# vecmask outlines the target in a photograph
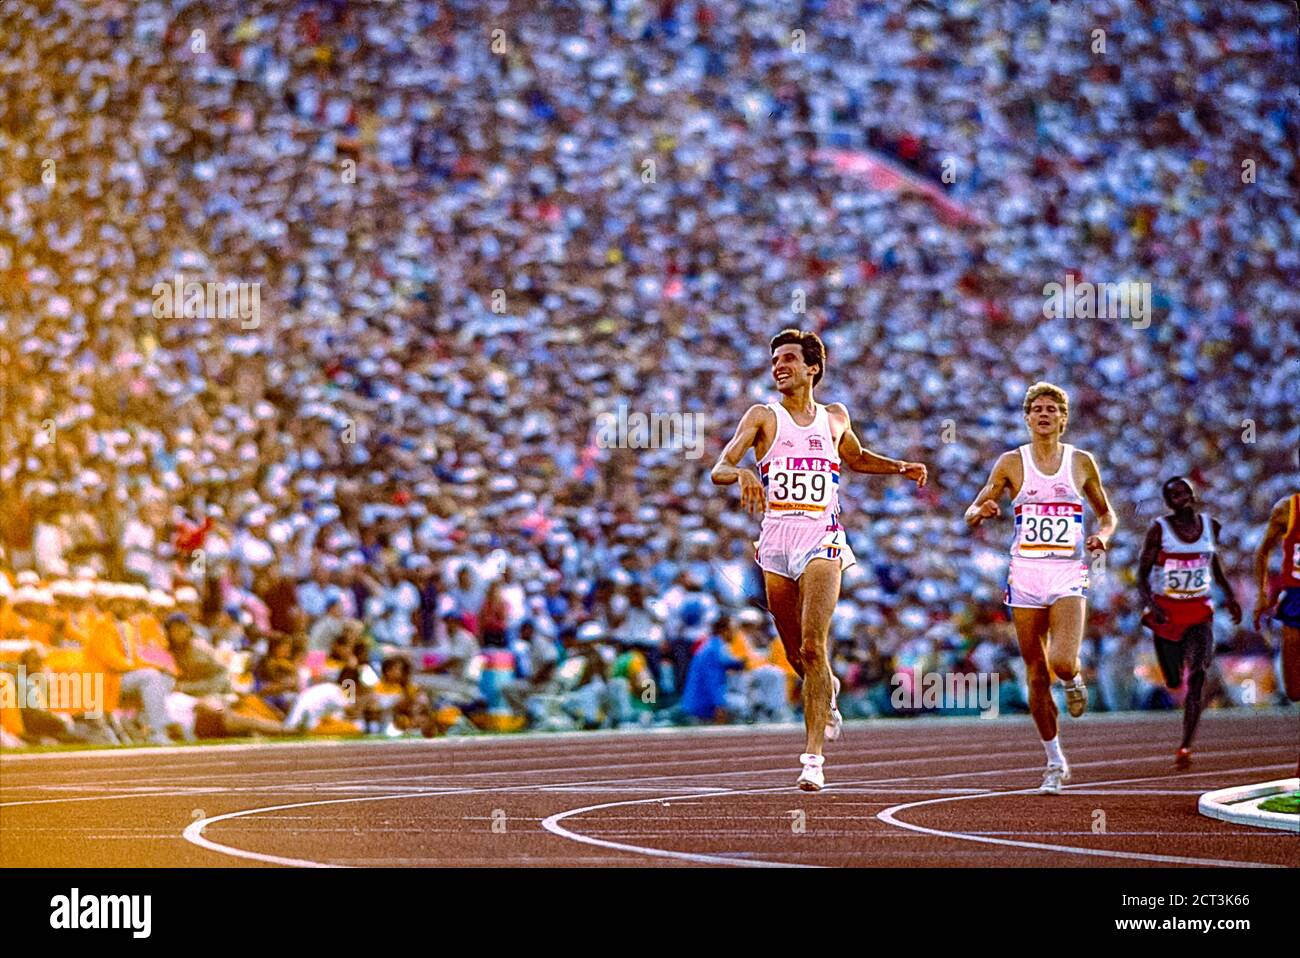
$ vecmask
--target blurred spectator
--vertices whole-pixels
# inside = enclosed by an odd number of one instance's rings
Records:
[[[845,524],[863,563],[846,574],[836,628],[849,641],[874,628],[880,657],[910,666],[931,651],[930,629],[951,622],[966,642],[1009,628],[999,602],[1009,526],[993,522],[972,537],[956,519],[999,452],[1024,440],[1017,397],[1041,376],[1071,390],[1070,441],[1098,455],[1123,529],[1142,528],[1159,508],[1163,477],[1191,474],[1208,506],[1259,519],[1290,484],[1300,291],[1297,110],[1283,77],[1297,74],[1294,5],[1261,0],[1096,3],[808,4],[798,16],[811,41],[797,51],[772,27],[789,13],[777,0],[626,4],[575,7],[570,28],[528,4],[328,4],[307,13],[267,0],[162,0],[133,4],[46,0],[0,7],[0,151],[24,169],[0,207],[0,568],[54,582],[83,566],[99,579],[173,592],[200,639],[239,652],[269,633],[304,634],[321,653],[353,618],[383,646],[428,648],[435,659],[467,637],[440,634],[451,610],[474,641],[489,579],[500,580],[507,637],[529,616],[540,634],[593,623],[622,637],[647,625],[630,590],[640,585],[680,693],[711,617],[738,612],[761,588],[748,548],[756,525],[708,483],[707,467],[750,402],[771,400],[765,345],[799,293],[798,321],[825,337],[830,361],[822,402],[846,401],[864,443],[933,465],[927,490],[856,478],[845,487]],[[1150,283],[1151,321],[1043,318],[1044,286],[1067,281]],[[621,408],[700,415],[701,450],[608,448],[597,441],[597,415]],[[161,302],[172,283],[243,284],[258,292],[258,316]],[[1139,542],[1119,535],[1108,558],[1121,613]],[[47,625],[28,602],[0,610],[0,627],[45,642]],[[1124,39],[1124,68],[1076,41],[1095,28]],[[1225,522],[1223,553],[1246,556],[1261,523]],[[502,59],[480,39],[498,21],[519,38]],[[471,687],[474,654],[431,674]],[[1120,671],[1109,644],[1094,664],[1098,678]],[[166,670],[137,677],[153,703]],[[1112,611],[1100,583],[1094,608]]]
[[[301,688],[299,657],[295,649],[293,640],[290,636],[278,634],[268,639],[266,652],[257,662],[254,668],[255,689],[260,697],[282,714],[288,714],[292,709],[296,698]]]
[[[766,647],[770,641],[766,628],[767,616],[755,609],[749,608],[739,612],[731,626],[730,634],[723,637],[727,642],[727,652],[733,658],[743,663],[743,670],[729,674],[728,684],[734,690],[729,696],[732,712],[740,715],[751,721],[790,721],[793,716],[787,697],[788,691],[786,673],[778,666],[770,662]]]
[[[504,647],[506,643],[506,633],[509,617],[509,607],[502,593],[502,583],[498,580],[493,580],[488,586],[481,606],[478,611],[477,618],[480,638],[484,647]]]
[[[175,612],[167,618],[165,625],[167,645],[178,670],[175,690],[192,696],[221,695],[232,691],[229,671],[218,659],[214,650],[200,639],[195,637],[190,619],[185,613]]]
[[[392,656],[383,661],[378,682],[371,691],[364,710],[368,726],[373,725],[392,737],[409,730],[421,730],[431,735],[431,716],[427,693],[416,685],[411,679],[411,663],[403,656]]]
[[[745,668],[745,661],[730,655],[724,635],[730,634],[731,621],[724,618],[715,625],[715,629],[691,660],[688,673],[679,705],[685,715],[698,720],[712,722],[726,721],[729,716],[727,696],[727,672]]]

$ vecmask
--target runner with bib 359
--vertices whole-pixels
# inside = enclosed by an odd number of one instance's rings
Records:
[[[840,683],[831,670],[828,644],[830,624],[840,590],[842,572],[857,563],[840,520],[840,469],[866,474],[901,475],[923,487],[929,474],[924,464],[893,459],[864,449],[854,431],[845,405],[815,403],[812,392],[824,375],[827,359],[824,345],[815,333],[786,328],[771,340],[771,374],[781,400],[750,407],[710,473],[717,485],[740,484],[741,507],[763,517],[755,557],[764,574],[768,606],[790,664],[802,679],[806,735],[797,787],[805,791],[818,791],[825,785],[823,743],[840,738],[842,723],[836,700]],[[759,473],[739,465],[752,446]]]

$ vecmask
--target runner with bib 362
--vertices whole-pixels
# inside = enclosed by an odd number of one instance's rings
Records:
[[[1084,554],[1104,551],[1117,526],[1093,456],[1060,441],[1070,416],[1066,391],[1040,381],[1029,387],[1022,407],[1031,442],[1000,456],[988,481],[964,515],[971,528],[1002,513],[998,501],[1004,493],[1012,498],[1015,526],[1004,602],[1010,607],[1028,677],[1030,709],[1048,757],[1041,792],[1059,794],[1071,771],[1059,743],[1056,706],[1051,694],[1052,675],[1064,682],[1070,715],[1079,716],[1086,710],[1087,694],[1080,672],[1079,653],[1084,631],[1089,572]],[[1097,516],[1097,532],[1084,538],[1084,500]]]

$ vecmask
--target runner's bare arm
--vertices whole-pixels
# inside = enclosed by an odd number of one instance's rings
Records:
[[[828,407],[828,411],[842,418],[845,424],[838,450],[842,465],[852,471],[865,474],[892,474],[903,475],[917,483],[918,488],[923,487],[928,479],[928,468],[922,463],[894,459],[877,454],[863,447],[853,430],[846,407],[838,402]]]
[[[1161,547],[1162,533],[1160,523],[1153,523],[1146,536],[1140,558],[1137,579],[1137,588],[1145,606],[1150,608],[1158,623],[1163,624],[1167,618],[1166,614],[1153,603],[1150,576]]]
[[[1098,523],[1097,533],[1088,537],[1084,549],[1089,552],[1105,551],[1117,527],[1117,519],[1112,509],[1101,479],[1099,470],[1092,455],[1082,452],[1084,480],[1082,491],[1092,507]]]
[[[761,428],[763,406],[755,404],[746,411],[741,420],[733,437],[724,448],[711,470],[710,476],[714,483],[720,485],[730,485],[739,480],[741,473],[753,471],[742,469],[739,465],[746,453],[753,447]]]
[[[1242,616],[1241,608],[1231,584],[1226,576],[1222,566],[1218,549],[1216,548],[1211,564],[1214,580],[1227,596],[1227,608],[1234,624],[1239,624]],[[1211,520],[1212,524],[1214,540],[1217,545],[1221,540],[1221,526],[1218,520]]]
[[[1288,497],[1276,503],[1271,511],[1269,521],[1255,555],[1254,572],[1257,588],[1257,595],[1254,613],[1254,624],[1256,629],[1261,628],[1263,616],[1273,604],[1269,593],[1268,570],[1270,556],[1285,536],[1289,517],[1290,502]]]
[[[754,444],[760,432],[765,408],[761,405],[755,404],[746,411],[733,437],[724,448],[711,470],[711,479],[715,485],[730,485],[740,481],[741,489],[741,506],[747,511],[761,514],[765,508],[765,494],[760,480],[753,470],[739,467],[740,462]]]
[[[1018,453],[1008,452],[1001,455],[995,464],[988,480],[975,499],[965,512],[964,521],[973,528],[977,526],[985,519],[1000,516],[1000,507],[997,502],[1005,492],[1010,490],[1011,484],[1010,462]]]

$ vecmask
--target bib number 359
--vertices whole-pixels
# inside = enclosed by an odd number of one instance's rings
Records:
[[[778,471],[774,475],[771,488],[771,496],[774,501],[807,503],[813,505],[822,505],[826,502],[830,483],[826,473],[813,473]]]

